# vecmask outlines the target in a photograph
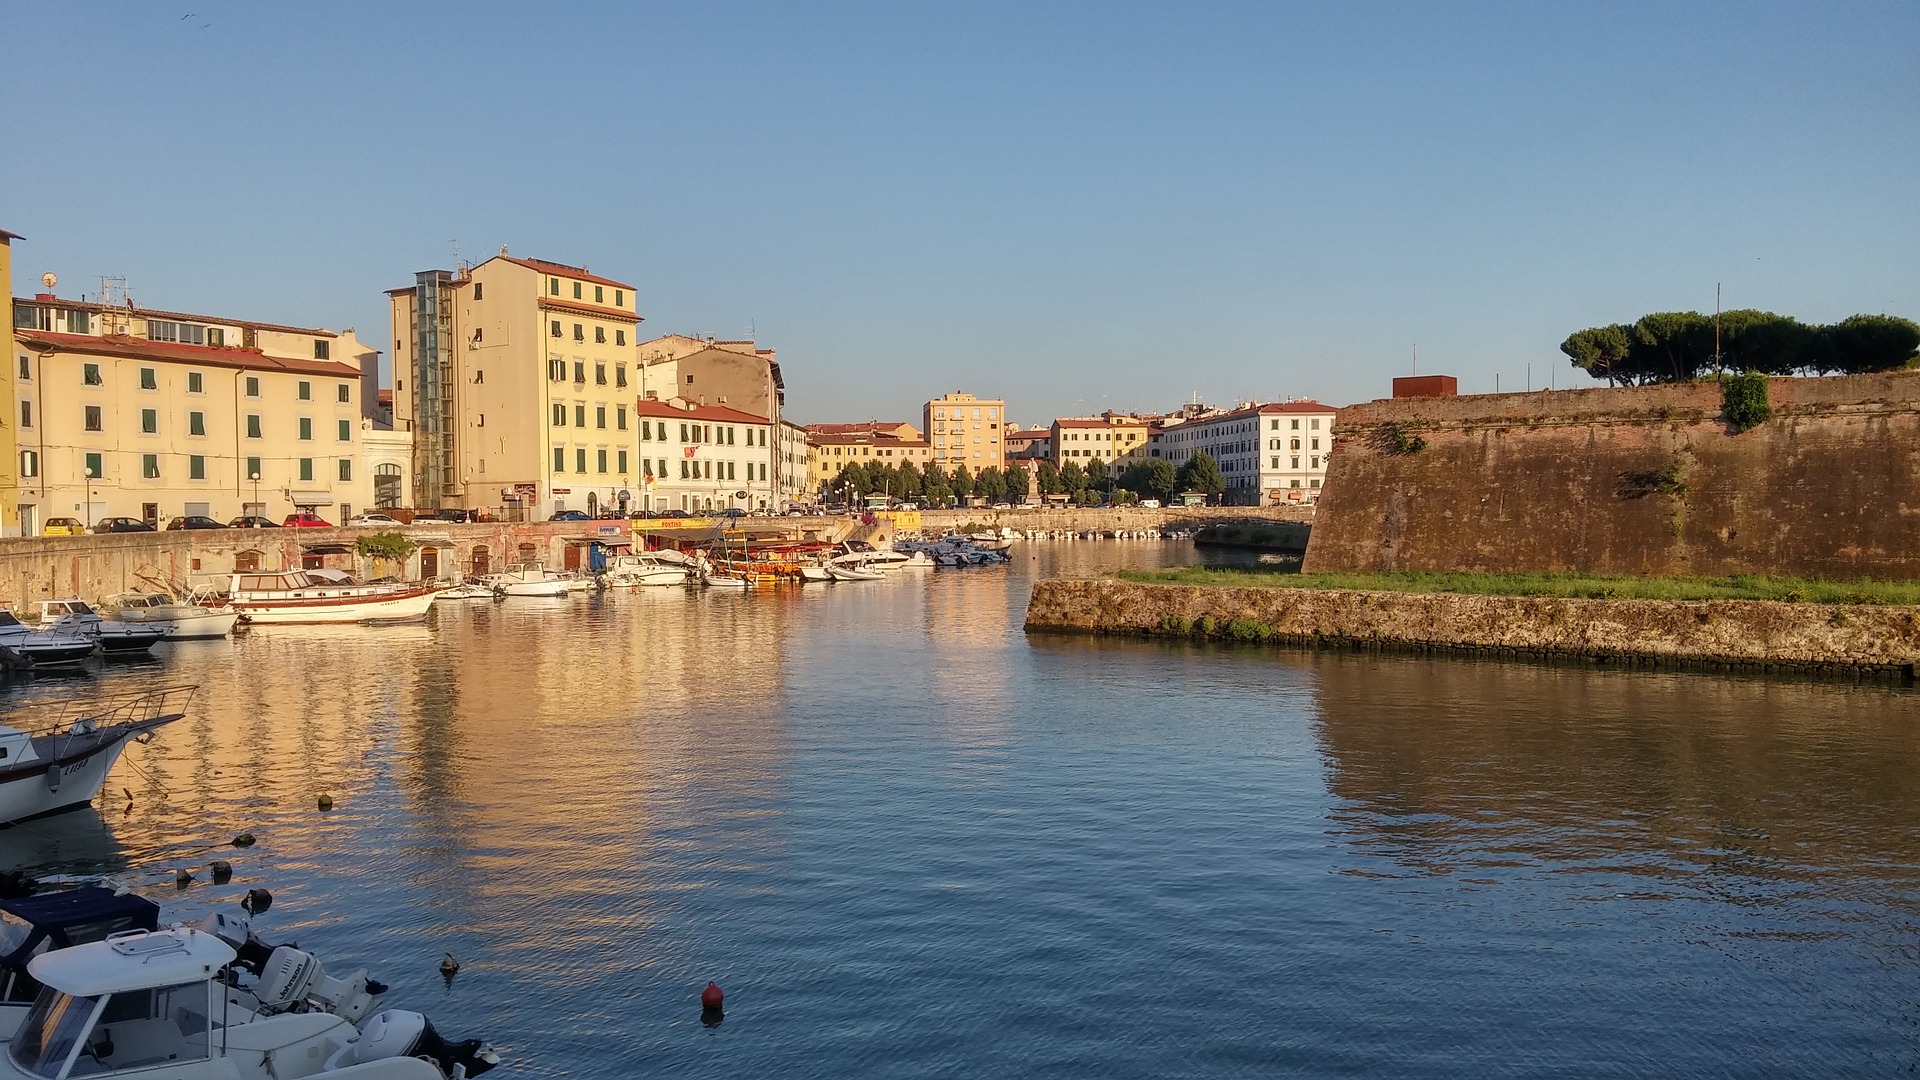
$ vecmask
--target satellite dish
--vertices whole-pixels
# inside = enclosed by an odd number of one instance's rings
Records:
[[[52,289],[56,285],[58,280],[57,275],[51,272],[43,273],[41,280],[44,287],[48,289]]]

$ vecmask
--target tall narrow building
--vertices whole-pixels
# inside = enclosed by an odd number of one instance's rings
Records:
[[[1005,468],[1005,401],[998,399],[980,399],[969,393],[953,392],[925,403],[923,415],[927,436],[932,442],[932,463],[949,472],[963,463],[975,474],[985,467]]]
[[[543,517],[562,509],[624,508],[635,503],[641,479],[632,411],[636,395],[637,303],[632,286],[567,264],[514,257],[503,251],[471,269],[420,271],[412,286],[389,290],[394,346],[394,423],[413,430],[413,506],[498,510],[508,518]]]

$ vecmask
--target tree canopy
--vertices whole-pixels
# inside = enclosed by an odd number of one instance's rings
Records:
[[[1720,313],[1718,328],[1719,356],[1715,359],[1715,317],[1697,312],[1664,312],[1645,315],[1634,323],[1593,327],[1574,332],[1559,346],[1573,364],[1594,377],[1628,385],[1689,380],[1714,370],[1749,371],[1773,375],[1855,373],[1891,370],[1911,364],[1920,348],[1920,325],[1898,316],[1857,315],[1831,325],[1804,324],[1791,317],[1753,309],[1739,309]]]
[[[1202,450],[1181,464],[1176,474],[1176,486],[1182,491],[1196,491],[1217,496],[1225,490],[1225,481],[1214,458]]]

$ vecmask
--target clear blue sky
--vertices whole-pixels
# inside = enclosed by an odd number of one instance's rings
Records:
[[[1023,423],[1106,408],[1167,409],[1196,391],[1209,401],[1310,395],[1337,405],[1384,395],[1418,343],[1421,371],[1457,373],[1467,391],[1575,380],[1555,346],[1571,329],[1674,309],[1751,306],[1823,322],[1857,312],[1920,313],[1920,3],[1122,4],[275,4],[179,0],[172,4],[9,4],[0,89],[8,129],[0,178],[0,226],[16,232],[16,292],[53,269],[69,295],[124,274],[140,304],[359,330],[390,348],[383,289],[410,283],[412,273],[499,250],[575,263],[636,284],[646,333],[747,333],[780,351],[796,420],[917,419],[919,402],[950,389],[1004,397]]]

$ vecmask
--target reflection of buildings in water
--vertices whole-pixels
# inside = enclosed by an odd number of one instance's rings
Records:
[[[1692,883],[1710,891],[1742,888],[1756,879],[1813,883],[1829,872],[1908,879],[1920,851],[1920,765],[1901,704],[1882,689],[1690,675],[1657,675],[1513,664],[1322,655],[1300,658],[1322,674],[1320,735],[1332,794],[1346,802],[1333,812],[1353,847],[1431,873],[1471,872],[1492,876],[1529,868],[1572,869]]]

